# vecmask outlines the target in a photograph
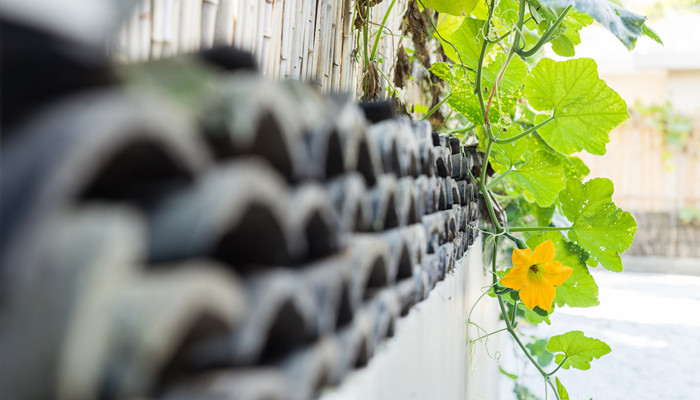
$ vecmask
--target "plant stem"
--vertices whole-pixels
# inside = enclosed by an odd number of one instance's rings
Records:
[[[507,328],[503,328],[493,332],[483,335],[475,339],[470,340],[470,342],[475,342],[485,338],[492,335],[502,332],[507,330]]]
[[[370,60],[375,60],[375,59],[377,52],[378,46],[381,36],[382,31],[381,29],[379,30],[372,49]],[[396,1],[397,0],[392,0],[383,18],[381,25],[382,27],[386,26],[386,23],[388,19],[390,13]],[[368,22],[369,20],[369,13],[368,15]]]
[[[540,38],[538,42],[529,50],[525,50],[519,49],[516,50],[519,55],[524,58],[530,57],[534,55],[542,46],[551,40],[557,30],[564,20],[566,16],[569,12],[573,6],[570,5],[565,8],[554,23],[550,26]]]
[[[555,374],[563,365],[565,361],[566,361],[568,356],[565,355],[563,360],[561,362],[554,370],[547,374],[547,376],[551,376]]]
[[[422,120],[426,120],[434,113],[450,98],[451,94],[451,93],[446,96],[438,103],[428,111],[424,117],[423,116]]]
[[[554,116],[552,116],[538,124],[517,135],[510,138],[500,139],[494,136],[494,142],[498,144],[506,144],[511,143],[536,131],[547,124],[554,120]]]
[[[567,231],[572,229],[574,227],[510,227],[507,232],[531,232],[552,231]]]
[[[509,170],[504,173],[500,175],[496,178],[491,181],[485,188],[488,190],[495,185],[504,179],[512,170]]]
[[[484,38],[477,66],[475,81],[475,93],[477,94],[481,108],[482,116],[487,114],[484,100],[481,82],[483,66],[484,60],[489,43],[487,39],[489,32],[495,6],[496,0],[492,0],[489,4],[489,13],[484,28]],[[486,118],[485,122],[488,129],[490,124]]]
[[[470,124],[465,127],[457,129],[456,129],[446,132],[446,134],[450,135],[454,134],[465,133],[470,131],[474,129],[476,126],[472,124]]]

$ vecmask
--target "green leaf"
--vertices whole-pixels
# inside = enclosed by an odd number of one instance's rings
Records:
[[[591,257],[608,269],[617,272],[623,271],[619,253],[627,249],[631,244],[637,228],[636,223],[632,215],[618,208],[612,201],[613,185],[610,180],[603,178],[596,178],[583,184],[575,179],[568,179],[565,190],[559,193],[558,200],[563,213],[574,224],[568,234],[569,239],[587,251]]]
[[[556,288],[556,293],[554,301],[557,306],[561,307],[566,304],[571,307],[589,307],[599,305],[598,295],[599,289],[588,269],[585,262],[589,255],[583,249],[576,245],[565,240],[561,234],[557,232],[548,232],[540,235],[530,237],[527,241],[528,247],[533,248],[545,241],[551,240],[555,247],[555,259],[565,265],[571,267],[573,271],[570,277],[561,285]]]
[[[475,72],[469,71],[465,74],[464,69],[458,66],[453,68],[444,63],[435,63],[430,69],[434,74],[451,85],[451,95],[447,102],[452,108],[465,116],[468,120],[476,125],[482,125],[484,120],[479,101],[477,96],[474,92]],[[523,94],[523,83],[527,74],[527,65],[519,58],[513,58],[505,71],[498,87],[498,93],[494,95],[489,113],[489,120],[495,125],[503,115],[509,114]],[[482,83],[484,89],[491,89],[507,56],[501,55],[483,68]],[[488,93],[484,93],[487,101]],[[463,56],[463,60],[469,56]]]
[[[658,43],[663,45],[663,42],[656,32],[650,28],[645,23],[642,27],[642,34],[650,38]]]
[[[582,181],[590,172],[590,170],[583,161],[579,158],[574,156],[570,156],[560,155],[560,159],[563,165],[564,173],[566,179],[575,178]]]
[[[563,385],[558,377],[555,378],[555,379],[557,391],[561,400],[570,400],[569,394]]]
[[[479,0],[420,0],[423,6],[439,12],[440,13],[445,13],[457,16],[468,16],[477,4]]]
[[[462,63],[470,69],[475,70],[477,66],[483,42],[483,28],[486,21],[469,17],[465,18],[449,17],[442,20],[437,26],[437,31],[440,35],[436,35],[440,40],[446,55],[454,62],[458,64]]]
[[[558,55],[564,57],[574,57],[575,53],[574,45],[567,36],[563,35],[559,35],[553,39],[551,43],[552,45],[552,50]]]
[[[534,199],[539,206],[546,207],[553,204],[559,192],[565,187],[565,183],[561,161],[555,156],[542,150],[538,150],[528,156],[528,160],[525,164],[515,167],[505,179],[509,180],[518,186],[526,198]]]
[[[493,24],[496,29],[504,29],[508,28],[510,24],[514,24],[518,18],[519,2],[516,0],[499,0],[495,8],[494,13]],[[478,18],[486,20],[488,17],[488,6],[486,2],[480,1],[474,9],[472,15]],[[506,32],[498,32],[499,35]]]
[[[629,49],[633,49],[639,36],[642,34],[642,27],[646,18],[631,12],[607,0],[539,0],[541,4],[551,9],[562,9],[570,5],[577,10],[590,16],[600,23],[612,33]]]
[[[546,349],[547,341],[546,339],[538,339],[533,342],[527,344],[526,347],[530,350],[530,354],[536,358],[541,367],[545,367],[551,363],[554,358],[554,355]]]
[[[517,380],[518,378],[518,376],[514,374],[508,372],[504,369],[503,369],[501,365],[498,366],[500,372],[507,377],[513,380]]]
[[[566,16],[564,24],[565,29],[564,34],[570,41],[573,45],[577,45],[581,43],[580,35],[579,33],[580,29],[593,23],[593,18],[583,13],[579,12],[575,10],[573,10]]]
[[[609,140],[609,132],[629,117],[624,100],[598,77],[596,63],[591,59],[576,59],[559,62],[548,59],[542,59],[525,81],[525,91],[528,101],[534,109],[541,111],[553,111],[554,120],[538,130],[539,135],[554,149],[565,154],[570,154],[584,149],[590,153],[600,155],[605,154],[605,145]],[[536,116],[536,124],[548,118],[544,113]]]
[[[559,364],[564,361],[562,368],[567,369],[571,367],[582,370],[590,369],[590,362],[595,358],[599,358],[611,351],[610,347],[606,344],[598,339],[586,337],[581,331],[571,331],[564,334],[551,337],[546,347],[547,350],[556,354],[555,362]]]

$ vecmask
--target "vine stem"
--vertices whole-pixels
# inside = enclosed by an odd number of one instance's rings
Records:
[[[496,1],[492,0],[489,4],[489,14],[484,31],[485,38],[477,67],[475,88],[484,117],[484,125],[488,134],[487,143],[479,184],[479,190],[483,196],[496,231],[494,238],[493,251],[491,263],[492,275],[492,286],[496,287],[498,283],[497,264],[498,250],[500,239],[500,234],[515,231],[511,229],[505,230],[496,217],[487,187],[486,174],[488,162],[493,145],[496,140],[491,129],[488,113],[495,92],[498,88],[498,84],[504,73],[513,55],[520,52],[518,48],[521,38],[521,33],[524,17],[525,0],[519,0],[519,13],[516,32],[510,51],[495,82],[489,97],[488,105],[484,103],[481,85],[481,77],[486,50],[489,43],[487,37]],[[557,400],[561,400],[559,394],[550,377],[533,357],[522,342],[515,331],[514,324],[507,312],[502,295],[497,293],[496,295],[503,320],[505,321],[506,329],[529,360],[539,372],[555,394]],[[513,315],[518,311],[516,302]],[[512,140],[516,140],[525,135],[520,134],[518,138]],[[561,19],[569,12],[565,11]]]
[[[517,49],[516,51],[521,57],[525,58],[533,56],[542,46],[551,40],[554,35],[556,31],[563,22],[568,13],[572,9],[572,5],[568,5],[562,12],[558,17],[556,21],[548,28],[538,41],[531,49],[527,50]]]
[[[428,111],[424,117],[423,116],[422,120],[426,120],[434,113],[450,98],[451,94],[451,93],[446,96],[438,103]]]
[[[554,116],[550,116],[550,117],[536,125],[517,135],[510,138],[503,139],[499,139],[496,137],[493,138],[493,141],[498,144],[506,144],[511,143],[532,133],[536,131],[549,123],[555,119]]]
[[[497,330],[481,336],[475,339],[470,340],[470,342],[476,342],[490,336],[507,330],[507,328],[504,328]]]
[[[565,355],[564,358],[558,366],[551,372],[546,375],[551,376],[553,375],[562,367],[566,360],[567,360],[568,356]]]
[[[381,33],[382,31],[380,30],[377,35],[375,39],[370,57],[371,60],[374,60],[376,56],[379,42],[381,37]],[[385,27],[390,13],[396,1],[397,0],[392,0],[383,18],[381,25],[383,27]],[[367,19],[369,22],[369,13]]]
[[[512,170],[508,170],[491,181],[485,188],[488,190],[495,185],[504,179]]]

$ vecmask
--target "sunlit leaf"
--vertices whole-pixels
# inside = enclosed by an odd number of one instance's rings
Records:
[[[477,4],[479,0],[420,0],[423,6],[439,12],[459,16],[468,16]]]
[[[605,153],[605,145],[609,140],[609,132],[629,117],[626,104],[619,95],[610,88],[598,76],[596,63],[591,59],[576,59],[559,62],[548,59],[542,59],[525,81],[525,92],[532,107],[540,111],[552,111],[554,120],[538,130],[539,135],[554,149],[565,154],[570,154],[584,149],[590,153],[600,155]],[[536,123],[544,121],[548,116],[541,114],[536,117]]]
[[[630,247],[637,228],[636,223],[631,214],[618,208],[612,201],[613,185],[610,180],[603,178],[596,178],[583,184],[575,179],[568,179],[565,190],[559,193],[558,200],[563,213],[574,224],[568,234],[569,239],[587,251],[591,257],[600,263],[604,268],[617,272],[622,271],[622,264],[619,253]]]
[[[611,351],[610,347],[605,343],[597,339],[584,336],[583,332],[579,331],[571,331],[564,334],[551,337],[546,347],[547,350],[556,354],[555,361],[558,364],[564,361],[562,368],[567,369],[571,367],[582,370],[590,369],[590,362],[595,358],[597,359]]]
[[[526,197],[534,198],[537,204],[543,207],[546,207],[552,204],[556,198],[560,190],[564,189],[565,183],[561,162],[555,155],[540,150],[533,153],[528,156],[528,161],[522,165],[516,167],[507,175],[506,179],[516,184]]]
[[[642,34],[650,38],[658,43],[663,45],[663,42],[656,32],[649,27],[645,23],[642,27]]]
[[[558,377],[555,378],[555,379],[557,391],[561,400],[570,400],[569,394],[563,385]]]

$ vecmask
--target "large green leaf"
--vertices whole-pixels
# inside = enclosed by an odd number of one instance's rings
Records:
[[[541,150],[539,150],[528,155],[528,160],[525,164],[514,167],[506,178],[517,186],[527,198],[534,199],[537,204],[542,207],[546,207],[552,205],[559,192],[565,187],[565,183],[561,161],[556,156]]]
[[[567,369],[571,367],[578,369],[585,370],[590,369],[590,362],[595,358],[599,358],[611,351],[610,347],[605,343],[597,339],[584,336],[583,332],[579,331],[571,331],[564,334],[551,337],[546,347],[549,352],[556,353],[555,362],[558,364],[564,361],[562,368]]]
[[[557,232],[548,232],[540,235],[530,237],[527,241],[527,245],[531,248],[534,248],[545,241],[551,240],[555,247],[555,259],[563,264],[572,268],[573,272],[565,282],[556,288],[555,304],[560,307],[566,304],[571,307],[589,307],[598,305],[598,287],[590,273],[585,263],[588,256],[581,248],[565,240],[561,234]]]
[[[451,85],[451,93],[447,103],[455,110],[463,114],[468,120],[476,125],[483,124],[484,119],[478,98],[474,91],[475,73],[457,66],[453,68],[444,63],[434,63],[430,71]],[[493,97],[491,106],[489,110],[489,119],[493,124],[497,124],[502,116],[509,113],[523,93],[523,83],[528,72],[526,64],[519,58],[513,58],[506,69],[498,87],[498,91]],[[490,90],[498,76],[505,60],[505,55],[501,55],[483,68],[482,83],[483,88]],[[468,59],[472,56],[463,54],[462,60]],[[488,92],[485,92],[485,103],[488,99]]]
[[[468,16],[478,3],[478,0],[421,0],[422,5],[428,8],[432,9],[441,13],[445,13],[458,16]]]
[[[642,27],[646,18],[631,12],[607,0],[539,0],[541,4],[552,9],[561,9],[571,5],[575,9],[592,17],[611,32],[629,49],[634,48],[637,40],[642,33]]]
[[[613,185],[610,180],[603,178],[596,178],[583,184],[576,179],[569,179],[564,190],[559,193],[558,200],[563,213],[574,224],[568,234],[569,239],[587,251],[592,258],[611,271],[620,272],[623,268],[619,253],[627,249],[631,244],[637,228],[636,223],[632,215],[618,208],[612,201]]]
[[[468,68],[475,70],[477,66],[482,46],[484,40],[483,31],[485,20],[477,19],[469,17],[465,18],[449,16],[441,19],[436,27],[438,35],[436,35],[440,40],[446,55],[454,62],[458,64],[462,63]]]
[[[525,92],[532,107],[540,111],[553,111],[554,121],[547,124],[538,130],[539,135],[554,149],[565,154],[570,154],[584,149],[593,154],[601,155],[605,153],[605,145],[609,140],[609,132],[629,117],[624,100],[598,77],[596,63],[591,59],[577,59],[559,62],[548,59],[542,59],[525,81]],[[537,123],[544,121],[548,116],[539,113],[536,119]]]

